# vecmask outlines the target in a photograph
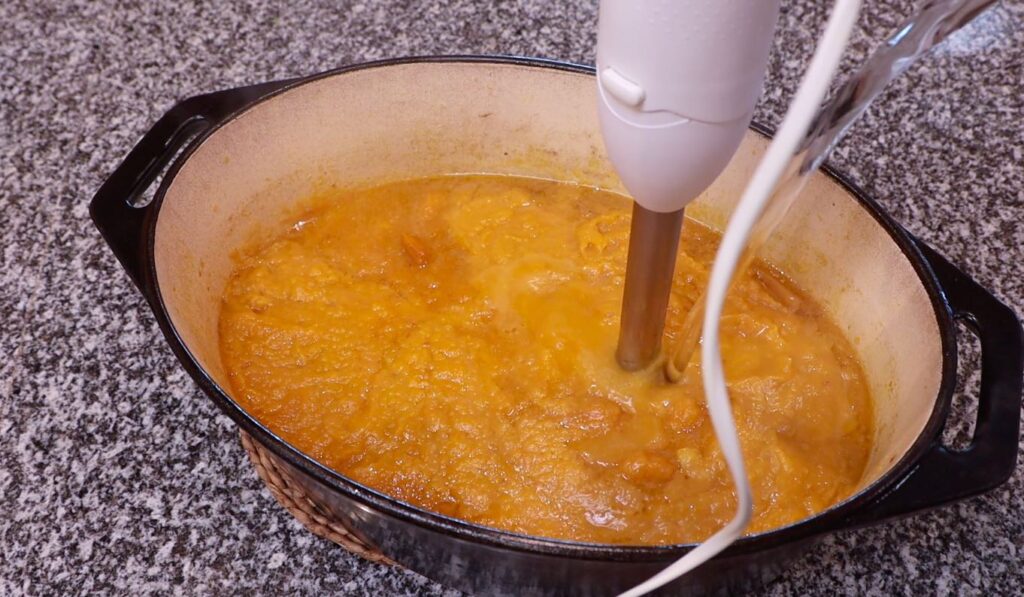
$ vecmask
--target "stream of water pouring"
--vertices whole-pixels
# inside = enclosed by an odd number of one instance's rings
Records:
[[[963,27],[996,2],[996,0],[926,0],[887,40],[877,47],[860,69],[847,79],[819,111],[799,150],[791,159],[772,197],[752,233],[734,278],[739,277],[753,259],[760,247],[783,219],[811,176],[827,158],[838,142],[890,82],[902,75],[910,66],[953,33]],[[672,382],[680,380],[699,343],[705,298],[703,293],[685,318],[676,351],[665,362],[665,376]]]

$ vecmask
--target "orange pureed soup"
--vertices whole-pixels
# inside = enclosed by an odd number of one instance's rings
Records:
[[[661,544],[703,540],[732,517],[736,497],[706,410],[697,354],[678,385],[665,382],[659,367],[633,374],[620,371],[614,359],[630,217],[630,200],[615,193],[553,181],[497,176],[449,176],[407,181],[317,198],[292,229],[243,253],[225,292],[220,320],[221,349],[235,398],[269,428],[320,462],[381,492],[436,512],[529,535],[618,544]],[[812,301],[764,263],[756,263],[732,290],[721,326],[726,375],[755,499],[752,533],[803,519],[852,494],[860,479],[872,444],[872,406],[863,372],[848,342]],[[671,302],[665,345],[674,346],[682,320],[706,282],[718,235],[692,221],[686,221]]]

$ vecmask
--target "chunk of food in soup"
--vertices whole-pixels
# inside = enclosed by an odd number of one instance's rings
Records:
[[[220,319],[221,350],[235,398],[258,419],[297,448],[356,481],[417,506],[484,525],[537,536],[620,544],[665,544],[705,539],[732,516],[736,497],[706,410],[697,354],[678,384],[667,383],[658,367],[637,374],[620,371],[614,358],[630,218],[630,200],[619,194],[566,183],[500,176],[445,176],[319,196],[295,227],[244,252],[225,291]],[[726,375],[755,499],[752,533],[807,518],[852,494],[861,478],[872,443],[872,405],[861,367],[849,344],[816,304],[768,265],[758,262],[734,286],[724,312],[722,338]],[[674,346],[682,320],[706,283],[718,236],[689,219],[684,227],[664,344]]]

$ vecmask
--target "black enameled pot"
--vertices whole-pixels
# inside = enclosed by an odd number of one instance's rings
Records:
[[[650,576],[693,546],[612,546],[521,536],[428,512],[365,487],[315,462],[265,428],[232,399],[216,344],[220,295],[231,268],[230,254],[254,235],[270,233],[285,225],[295,203],[326,182],[348,186],[446,172],[483,172],[546,176],[618,189],[600,143],[591,68],[532,59],[495,57],[438,57],[386,61],[343,68],[319,75],[196,96],[179,103],[155,124],[98,191],[90,206],[94,222],[151,307],[172,350],[202,389],[244,430],[269,451],[314,496],[386,556],[447,585],[487,595],[612,595]],[[748,588],[769,580],[819,536],[933,508],[992,489],[1012,475],[1018,450],[1022,368],[1022,330],[1014,313],[933,250],[913,238],[858,189],[827,168],[814,179],[764,252],[832,314],[860,354],[876,403],[876,446],[859,492],[821,514],[786,527],[744,538],[699,570],[666,588],[670,592]],[[956,381],[956,321],[964,322],[981,339],[982,359],[976,426],[971,446],[957,452],[942,445],[941,436]],[[766,133],[755,126],[731,166],[688,213],[712,226],[721,227],[752,168],[766,146]],[[152,202],[138,202],[165,170]]]

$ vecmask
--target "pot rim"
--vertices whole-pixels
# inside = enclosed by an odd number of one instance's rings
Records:
[[[580,559],[616,561],[667,561],[680,557],[700,543],[643,546],[593,543],[531,536],[489,527],[422,509],[359,483],[314,460],[271,431],[239,405],[198,363],[170,320],[157,277],[155,257],[155,230],[165,195],[181,168],[204,142],[223,127],[264,102],[309,83],[344,74],[403,65],[464,63],[527,67],[594,76],[594,67],[549,59],[514,56],[459,55],[435,56],[428,55],[380,60],[350,65],[282,82],[282,86],[240,107],[193,138],[172,162],[161,181],[143,223],[144,228],[142,289],[173,352],[197,384],[238,426],[270,450],[277,457],[332,490],[384,514],[444,534],[505,549]],[[844,500],[815,515],[783,527],[740,538],[717,557],[723,558],[759,551],[838,530],[849,515],[866,507],[899,485],[913,472],[914,468],[941,433],[955,387],[956,361],[955,329],[950,307],[932,268],[910,235],[857,185],[826,163],[820,170],[850,196],[881,226],[912,266],[930,300],[938,325],[942,357],[941,379],[932,411],[923,429],[908,450],[879,479]],[[770,139],[772,128],[753,122],[750,129]]]

